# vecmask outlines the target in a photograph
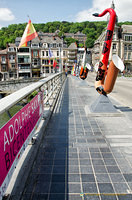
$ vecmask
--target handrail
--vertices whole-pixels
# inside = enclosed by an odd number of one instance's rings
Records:
[[[33,83],[32,84],[21,89],[5,97],[0,100],[0,114],[2,114],[4,112],[9,110],[9,108],[10,108],[19,102],[30,94],[37,89],[41,88],[44,84],[48,83],[49,81],[54,79],[55,77],[60,76],[64,73],[58,73],[53,75],[52,75],[46,78],[40,80],[40,81]]]
[[[40,144],[43,133],[53,112],[61,92],[62,86],[66,78],[65,73],[61,72],[40,80],[28,86],[23,88],[0,100],[0,134],[0,161],[1,165],[0,166],[0,170],[3,170],[3,174],[0,175],[0,200],[2,200],[3,196],[4,196],[7,189],[9,182],[12,186],[11,178],[15,169],[17,165],[20,161],[20,157],[22,156],[26,148],[28,153],[30,148],[27,148],[28,144],[36,144],[33,142],[37,140],[37,144],[32,152],[36,154]],[[42,130],[39,130],[41,126]],[[33,162],[32,158],[31,160],[32,164]]]

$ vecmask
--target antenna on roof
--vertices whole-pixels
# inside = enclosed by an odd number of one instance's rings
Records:
[[[29,19],[30,21],[30,16],[28,14],[27,16]]]
[[[112,0],[111,8],[114,9],[115,9],[115,7],[114,0]]]

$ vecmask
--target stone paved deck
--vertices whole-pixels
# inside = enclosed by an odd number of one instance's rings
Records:
[[[82,81],[75,77],[69,76],[65,84],[63,92],[58,103],[47,128],[37,156],[36,158],[24,190],[22,200],[132,200],[132,125],[131,121],[132,117],[132,109],[128,108],[123,111],[123,107],[119,104],[112,100],[118,109],[122,110],[124,115],[120,117],[90,117],[86,115],[85,109],[85,105],[89,106],[98,97],[98,93],[95,91],[94,86],[86,81]]]

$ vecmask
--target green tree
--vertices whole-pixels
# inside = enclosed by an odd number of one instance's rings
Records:
[[[94,39],[88,38],[87,39],[85,43],[85,46],[88,48],[92,48],[94,45]]]

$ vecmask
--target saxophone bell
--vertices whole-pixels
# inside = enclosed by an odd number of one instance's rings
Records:
[[[105,78],[104,90],[106,94],[107,94],[111,93],[114,87],[115,82],[118,74],[119,70],[122,72],[123,72],[125,67],[123,62],[122,61],[117,55],[113,55],[112,57],[112,61],[110,62],[109,67],[107,73],[106,80]]]

